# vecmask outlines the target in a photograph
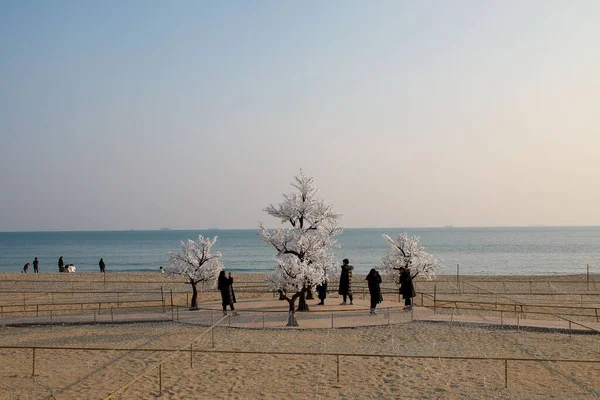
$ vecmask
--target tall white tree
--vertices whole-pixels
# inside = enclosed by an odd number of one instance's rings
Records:
[[[322,199],[316,197],[318,190],[314,185],[314,178],[305,176],[302,170],[299,176],[295,177],[292,185],[297,191],[283,196],[285,201],[276,206],[271,204],[263,210],[273,217],[279,218],[282,223],[289,224],[290,228],[269,231],[260,223],[260,234],[263,240],[274,247],[277,252],[275,257],[276,263],[273,271],[267,275],[266,281],[271,289],[284,291],[283,297],[289,302],[289,311],[288,326],[297,326],[295,315],[295,301],[299,299],[299,310],[308,310],[305,299],[306,294],[310,286],[325,282],[337,268],[334,262],[332,248],[338,245],[334,237],[342,233],[343,229],[337,226],[337,222],[341,215],[337,213]]]
[[[409,237],[406,232],[398,235],[396,241],[386,234],[382,235],[385,240],[390,246],[389,250],[382,260],[382,269],[385,275],[394,280],[395,284],[400,284],[399,279],[399,269],[402,267],[409,267],[413,278],[420,275],[429,280],[433,278],[436,272],[443,268],[442,260],[434,258],[430,253],[426,252],[424,247],[420,243],[420,238],[416,236]]]
[[[193,292],[190,307],[192,309],[198,309],[197,296],[198,298],[197,284],[201,283],[202,288],[210,288],[215,286],[220,272],[223,268],[221,261],[221,253],[211,253],[211,249],[218,239],[217,235],[212,239],[199,235],[197,243],[192,240],[185,242],[181,242],[182,246],[182,254],[169,252],[169,262],[168,266],[165,270],[167,274],[181,276],[185,278],[187,283],[191,285]]]

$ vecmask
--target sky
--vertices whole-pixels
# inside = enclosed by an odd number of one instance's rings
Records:
[[[321,195],[343,215],[343,227],[374,227],[600,225],[600,1],[503,1],[227,1],[38,1],[0,0],[0,231],[241,228],[256,228],[260,220],[273,227],[279,224],[262,210],[270,203],[279,203],[299,169],[314,177]]]

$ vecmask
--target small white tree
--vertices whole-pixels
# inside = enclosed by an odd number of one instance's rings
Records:
[[[214,286],[222,269],[221,256],[219,252],[211,255],[211,249],[218,239],[216,235],[212,240],[199,235],[197,243],[192,240],[185,242],[181,242],[182,246],[182,254],[169,252],[169,264],[165,271],[168,274],[181,276],[186,279],[186,283],[191,284],[193,292],[190,307],[192,309],[198,309],[197,298],[198,297],[197,286],[198,282],[202,284],[202,288]]]
[[[276,207],[272,204],[266,207],[265,211],[270,215],[280,219],[282,223],[289,223],[292,228],[269,231],[260,223],[260,234],[263,240],[273,246],[277,252],[275,257],[276,263],[273,272],[267,275],[266,282],[271,289],[284,291],[283,297],[289,302],[289,311],[288,326],[298,326],[295,317],[295,301],[300,298],[299,310],[305,311],[309,309],[306,305],[305,296],[310,286],[323,283],[336,268],[331,250],[337,243],[335,236],[342,234],[343,229],[337,226],[337,221],[342,215],[334,212],[332,206],[325,203],[323,199],[315,198],[318,190],[314,185],[314,178],[305,176],[302,170],[291,185],[298,191],[284,196],[284,201]]]
[[[436,259],[430,254],[426,252],[424,246],[420,245],[420,237],[414,236],[409,238],[407,233],[399,234],[395,242],[389,235],[382,235],[385,240],[390,246],[389,250],[382,260],[382,269],[387,276],[394,280],[395,283],[399,285],[399,269],[402,267],[409,267],[413,278],[420,275],[428,280],[432,279],[437,271],[443,268],[442,260]]]

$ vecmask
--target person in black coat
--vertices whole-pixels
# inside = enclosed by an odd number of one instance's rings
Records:
[[[238,315],[237,311],[235,310],[234,303],[236,303],[235,295],[232,284],[233,284],[233,279],[230,272],[226,278],[225,271],[221,271],[219,275],[218,282],[218,290],[220,291],[222,300],[223,314],[227,316],[227,306],[230,306],[233,315],[236,316]]]
[[[353,305],[352,278],[352,272],[354,268],[352,265],[349,265],[349,260],[344,258],[341,268],[341,273],[340,277],[338,294],[343,295],[343,301],[340,305],[347,305],[347,296],[350,301],[350,305]]]
[[[403,297],[405,301],[405,305],[404,309],[408,310],[412,309],[412,298],[416,296],[414,285],[412,279],[410,268],[406,267],[400,267],[400,275],[399,279],[401,287],[400,288]]]
[[[34,273],[39,273],[39,262],[37,257],[36,256],[33,262]]]
[[[101,273],[105,273],[105,264],[103,260],[103,258],[101,258],[99,262],[99,266],[100,270]]]
[[[58,262],[59,273],[60,272],[64,272],[64,265],[63,256],[60,256]]]
[[[368,285],[370,297],[370,314],[376,315],[375,309],[377,304],[381,303],[383,299],[380,286],[382,279],[379,273],[376,269],[372,268],[366,278]]]
[[[324,305],[324,302],[327,296],[327,291],[328,285],[327,281],[324,282],[316,286],[316,289],[318,293],[318,297],[320,301],[317,305]]]

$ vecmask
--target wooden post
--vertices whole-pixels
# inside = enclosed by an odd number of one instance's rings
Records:
[[[508,388],[508,360],[505,359],[505,388]]]
[[[159,364],[159,395],[163,394],[162,393],[162,364]]]
[[[36,317],[40,316],[39,315],[39,305],[36,305]]]
[[[35,376],[35,361],[36,349],[37,348],[33,347],[32,362],[32,376]]]
[[[171,308],[173,308],[173,293],[171,288],[170,290],[170,296]]]
[[[434,314],[436,313],[436,309],[437,295],[437,284],[435,284],[434,287]]]
[[[590,278],[589,275],[589,264],[587,264],[587,290],[589,291]]]
[[[340,380],[340,372],[339,365],[340,367],[340,362],[339,357],[340,359],[339,353],[337,356],[336,354],[336,358],[337,374],[337,381],[339,384]]]
[[[179,321],[179,308],[177,305],[176,310],[177,321]]]
[[[388,306],[387,311],[387,324],[390,325],[390,309]]]
[[[331,328],[335,327],[334,326],[334,315],[332,311],[331,313]]]
[[[457,283],[459,291],[460,293],[460,286],[458,285],[459,283],[459,264],[457,264],[457,276],[456,274],[457,279]]]

